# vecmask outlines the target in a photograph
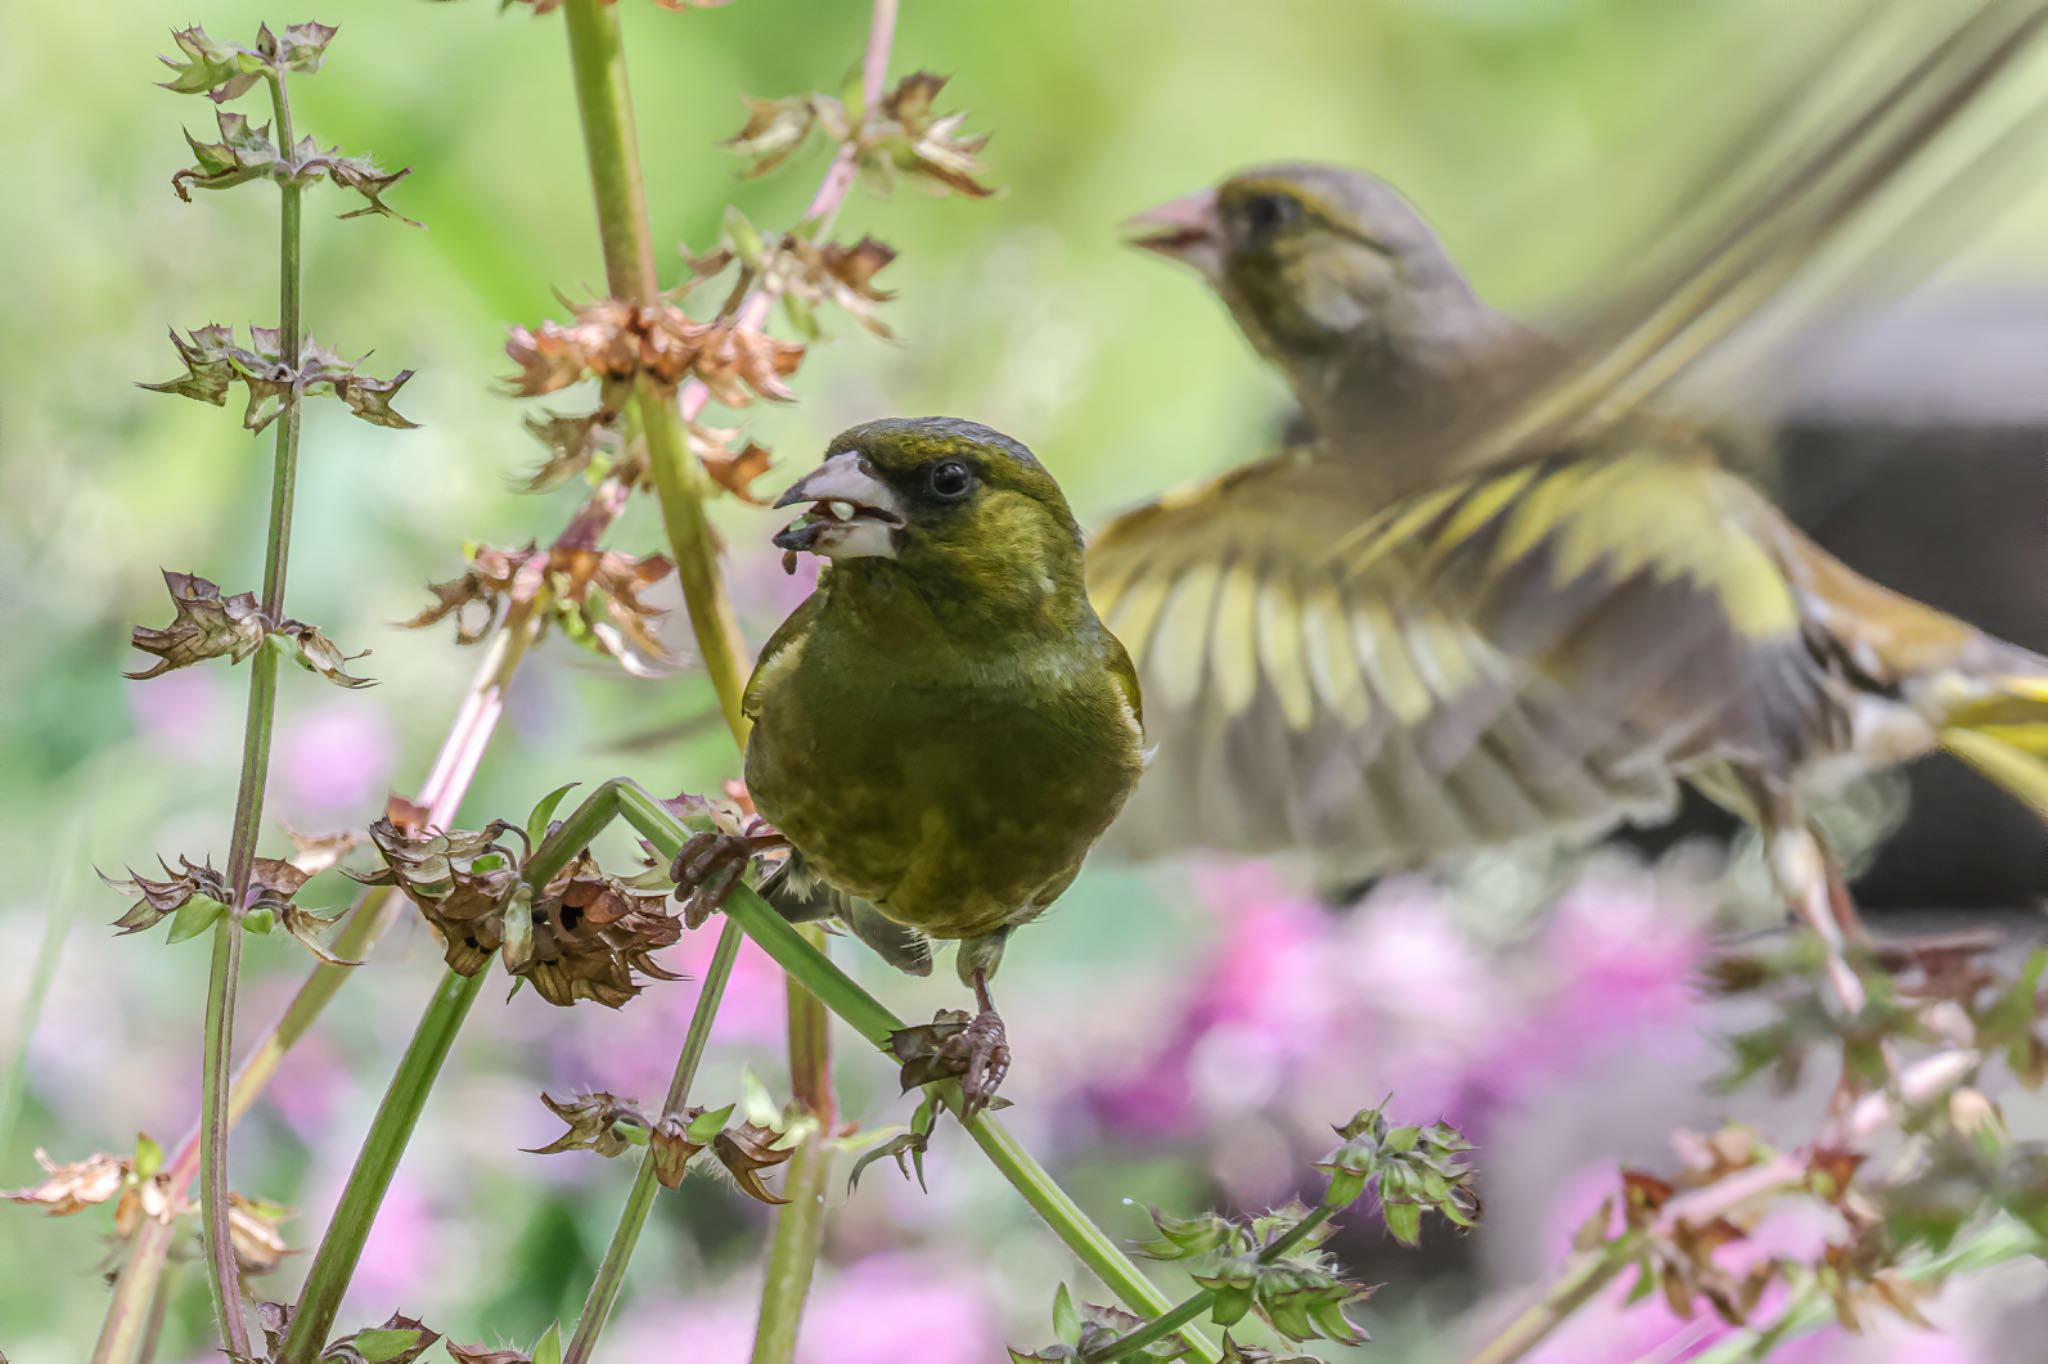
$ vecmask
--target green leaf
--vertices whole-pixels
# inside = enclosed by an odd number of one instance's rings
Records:
[[[134,1163],[134,1174],[140,1179],[147,1180],[155,1176],[163,1166],[164,1154],[162,1145],[144,1133],[137,1133]]]
[[[227,905],[208,896],[194,894],[178,909],[173,917],[168,939],[171,944],[186,941],[207,931],[227,910]]]
[[[1063,1344],[1077,1347],[1080,1343],[1082,1323],[1070,1296],[1066,1285],[1062,1282],[1057,1289],[1052,1309],[1052,1316],[1055,1338]]]
[[[854,1191],[863,1172],[870,1166],[883,1158],[895,1158],[907,1177],[911,1174],[906,1157],[915,1164],[917,1180],[921,1190],[926,1191],[922,1165],[922,1157],[928,1143],[927,1135],[905,1130],[888,1139],[860,1156],[850,1170],[848,1180],[848,1194]]]
[[[736,1108],[737,1104],[728,1104],[721,1108],[704,1111],[691,1120],[686,1129],[686,1138],[699,1146],[707,1144],[723,1130]]]
[[[558,787],[540,799],[530,812],[525,823],[526,834],[530,845],[538,845],[545,837],[554,812],[566,795],[577,786],[577,782],[570,782]]]
[[[1391,1203],[1383,1206],[1383,1217],[1388,1230],[1400,1244],[1411,1247],[1419,1246],[1422,1209],[1420,1205],[1412,1203]]]
[[[350,1340],[351,1349],[367,1364],[387,1364],[404,1358],[420,1345],[423,1332],[417,1329],[369,1328],[356,1333]]]
[[[725,238],[744,267],[758,274],[764,267],[768,251],[767,244],[759,231],[736,205],[729,204],[725,209],[723,223]]]
[[[1214,1305],[1211,1311],[1211,1321],[1220,1326],[1230,1326],[1242,1319],[1251,1310],[1253,1295],[1250,1285],[1240,1287],[1232,1286],[1216,1290]]]
[[[1331,1171],[1329,1184],[1322,1201],[1324,1205],[1333,1208],[1347,1207],[1363,1195],[1367,1184],[1367,1176],[1362,1173],[1339,1167]]]
[[[560,1324],[557,1320],[551,1324],[535,1343],[531,1351],[531,1364],[561,1364],[563,1349]]]
[[[267,935],[274,929],[276,920],[275,912],[267,907],[250,909],[241,918],[241,927],[246,932],[257,935]]]

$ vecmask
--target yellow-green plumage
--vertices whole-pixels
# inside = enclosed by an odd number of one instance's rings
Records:
[[[1138,687],[1125,650],[1096,617],[1084,591],[1079,533],[1054,480],[1022,447],[986,428],[941,418],[857,427],[834,440],[827,457],[848,457],[893,498],[904,524],[890,529],[887,553],[837,554],[813,593],[764,648],[743,704],[753,723],[745,771],[755,805],[791,842],[806,874],[918,935],[974,941],[962,954],[963,977],[977,966],[991,970],[1008,930],[1039,915],[1071,883],[1087,853],[1122,806],[1143,765]],[[965,466],[972,490],[952,501],[929,494],[930,471],[944,463]]]

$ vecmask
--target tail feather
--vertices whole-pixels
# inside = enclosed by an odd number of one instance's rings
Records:
[[[1944,747],[2048,820],[2048,660],[2033,660],[2041,664],[2040,672],[1994,675],[1983,679],[1989,693],[1954,710],[1939,734]]]
[[[1949,730],[1942,734],[1943,747],[1963,760],[1984,776],[2029,806],[2040,817],[2048,822],[2048,761],[2038,754],[1977,730]]]

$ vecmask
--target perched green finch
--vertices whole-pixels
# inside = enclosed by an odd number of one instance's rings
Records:
[[[927,939],[960,940],[959,977],[975,989],[980,1013],[921,1075],[959,1074],[971,1104],[986,1102],[1008,1065],[1007,1043],[987,990],[1012,930],[1042,914],[1075,878],[1086,855],[1122,807],[1144,765],[1139,685],[1125,649],[1096,616],[1084,590],[1080,531],[1055,480],[1023,445],[985,426],[949,418],[876,420],[838,435],[820,467],[792,486],[776,505],[811,504],[773,543],[830,559],[815,590],[765,645],[742,703],[753,724],[744,762],[749,793],[792,852],[763,885],[763,894],[793,920],[839,918],[898,965],[921,974],[929,969]],[[705,884],[721,849],[708,842],[678,858],[678,884]]]
[[[1545,346],[1476,298],[1421,219],[1386,187],[1357,171],[1292,165],[1252,171],[1143,219],[1149,246],[1191,261],[1221,294],[1256,346],[1285,370],[1316,434],[1276,456],[1119,517],[1091,545],[1088,580],[1099,611],[1131,648],[1149,697],[1158,768],[1116,833],[1124,847],[1146,853],[1193,845],[1252,853],[1307,851],[1335,874],[1361,875],[1536,836],[1590,838],[1622,821],[1668,814],[1682,780],[1758,823],[1785,895],[1826,935],[1849,912],[1806,814],[1812,798],[1848,777],[1949,746],[2038,805],[2048,714],[2048,661],[1862,578],[1807,539],[1763,496],[1722,466],[1694,428],[1632,408],[1555,439],[1503,448],[1430,436],[1469,383],[1483,405],[1551,365]]]

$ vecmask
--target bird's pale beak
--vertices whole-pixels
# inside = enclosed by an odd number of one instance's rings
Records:
[[[1128,219],[1122,226],[1129,235],[1129,244],[1167,256],[1188,265],[1206,275],[1215,276],[1222,267],[1223,243],[1215,191],[1203,190],[1157,206]]]
[[[790,488],[774,505],[779,508],[808,501],[812,507],[772,538],[775,545],[791,553],[810,552],[833,558],[895,557],[896,533],[908,523],[899,496],[874,473],[865,456],[851,449],[833,456]]]

